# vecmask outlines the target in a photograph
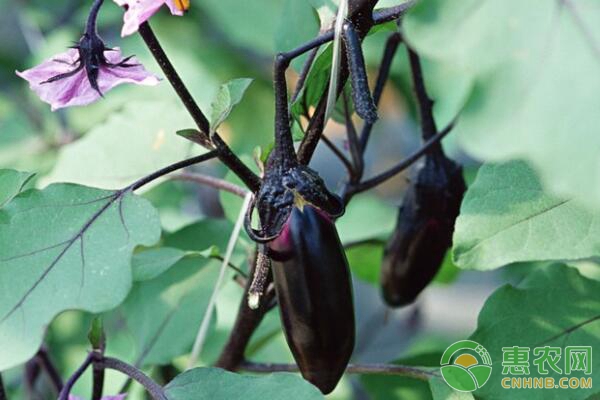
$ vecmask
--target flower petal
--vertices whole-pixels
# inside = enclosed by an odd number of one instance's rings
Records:
[[[28,81],[31,89],[39,96],[41,100],[51,105],[52,111],[69,106],[87,105],[99,99],[101,95],[92,88],[85,72],[84,68],[67,77],[51,82],[45,82],[58,75],[67,73],[77,68],[79,54],[76,49],[70,49],[66,52],[58,55],[31,69],[22,72],[16,71],[17,75]],[[121,83],[133,83],[143,85],[155,85],[159,83],[159,78],[148,72],[144,68],[135,58],[131,58],[127,63],[137,65],[129,67],[116,67],[102,66],[98,78],[98,84],[102,94]],[[117,64],[123,59],[119,48],[104,52],[109,63]]]
[[[157,12],[159,8],[165,4],[168,6],[172,14],[180,16],[183,15],[183,11],[179,9],[173,0],[113,0],[120,6],[127,6],[127,9],[124,15],[124,23],[121,34],[123,36],[127,36],[136,32],[141,24],[145,22]]]

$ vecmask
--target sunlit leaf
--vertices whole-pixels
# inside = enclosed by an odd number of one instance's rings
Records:
[[[151,246],[159,239],[160,227],[156,210],[145,200],[134,195],[129,191],[107,191],[70,184],[54,184],[43,190],[29,190],[16,197],[0,214],[0,308],[0,370],[9,368],[25,361],[34,354],[41,343],[45,328],[58,313],[70,309],[78,309],[94,312],[100,312],[114,307],[124,299],[131,286],[131,254],[137,245]]]
[[[485,165],[481,168],[475,181],[469,188],[464,199],[454,234],[454,259],[461,268],[487,270],[516,262],[543,260],[574,260],[600,256],[600,215],[580,205],[577,201],[561,198],[548,194],[542,187],[535,173],[523,162],[512,162],[498,165]]]
[[[165,387],[168,400],[215,400],[226,399],[265,400],[304,400],[323,399],[322,394],[313,386],[297,375],[286,373],[276,373],[264,376],[253,376],[241,375],[215,368],[197,368],[181,374]]]

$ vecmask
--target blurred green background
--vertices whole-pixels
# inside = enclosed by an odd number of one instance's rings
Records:
[[[29,68],[63,50],[79,38],[91,2],[74,1],[0,1],[0,168],[13,168],[37,173],[35,185],[42,187],[51,182],[66,181],[113,189],[197,150],[173,133],[177,130],[193,126],[166,80],[155,88],[122,85],[92,105],[53,112],[28,89],[26,82],[15,76],[15,71]],[[254,80],[244,98],[220,129],[223,138],[251,165],[254,148],[267,146],[272,142],[273,128],[272,58],[277,51],[290,49],[319,32],[319,18],[309,1],[283,0],[236,1],[232,0],[193,0],[190,12],[184,18],[171,17],[165,9],[152,19],[152,27],[194,96],[207,113],[219,85],[233,78],[248,77]],[[354,273],[359,335],[353,362],[387,362],[398,360],[406,364],[435,366],[445,346],[466,336],[475,328],[476,315],[486,297],[500,280],[498,274],[461,273],[447,260],[433,287],[427,290],[416,305],[400,311],[388,310],[380,300],[377,286],[382,244],[394,227],[396,211],[409,175],[403,174],[371,194],[358,196],[338,225],[344,243],[371,242],[351,248],[348,254]],[[163,244],[187,250],[203,250],[213,243],[223,249],[240,202],[231,196],[182,182],[165,182],[144,193],[159,210],[164,229]],[[135,347],[150,340],[143,324],[163,311],[149,299],[166,296],[168,289],[186,281],[186,268],[202,274],[192,288],[182,289],[191,302],[178,312],[194,313],[199,318],[216,274],[218,262],[186,260],[165,280],[134,289],[123,307],[106,315],[110,354],[135,362],[143,351]],[[405,54],[400,50],[382,101],[381,116],[367,154],[367,175],[381,170],[415,149],[419,143]],[[90,315],[68,311],[49,326],[47,344],[64,377],[71,373],[85,356]],[[427,384],[398,377],[346,377],[330,399],[430,399],[431,395]],[[100,14],[99,32],[109,47],[120,46],[125,54],[135,54],[149,70],[163,76],[137,35],[122,39],[119,35],[123,10],[107,0]],[[468,84],[426,64],[429,90],[439,102],[435,109],[441,127],[452,119],[463,102]],[[201,362],[212,363],[227,337],[242,291],[231,279],[221,292],[215,321]],[[277,312],[272,312],[261,326],[247,354],[255,361],[292,362],[280,331]],[[49,399],[54,395],[45,376],[33,387],[25,386],[21,367],[4,377],[13,398]],[[326,148],[319,147],[313,164],[334,190],[344,181],[342,166]],[[367,37],[364,48],[370,76],[374,78],[388,32],[382,31]],[[158,351],[143,362],[167,365],[147,370],[159,380],[169,378],[173,368]],[[187,347],[197,328],[190,321],[187,334],[173,332],[167,347]],[[340,124],[330,122],[326,134],[343,148],[345,131]],[[452,155],[467,164],[466,177],[472,177],[477,167],[457,150],[450,139],[446,145]],[[216,161],[196,170],[233,180]],[[250,241],[244,237],[234,260],[243,270]],[[106,393],[116,392],[123,383],[123,377],[110,373]],[[75,389],[80,396],[89,394],[89,375]],[[127,311],[139,316],[139,325],[133,328],[127,326]],[[172,361],[177,368],[185,365],[185,357]],[[293,83],[298,75],[291,70],[289,80]],[[464,311],[458,316],[449,311],[458,308]],[[445,285],[458,279],[453,286]]]

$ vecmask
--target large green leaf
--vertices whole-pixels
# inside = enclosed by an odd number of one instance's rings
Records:
[[[532,164],[546,186],[557,195],[576,198],[597,209],[600,202],[600,170],[597,166],[600,155],[600,137],[597,130],[600,125],[600,26],[600,2],[592,0],[543,0],[537,1],[503,0],[449,2],[444,0],[433,0],[419,3],[403,22],[406,39],[423,55],[442,64],[449,64],[471,74],[474,79],[474,88],[455,130],[463,147],[472,155],[487,161],[503,161],[522,157]]]
[[[83,138],[62,148],[56,166],[50,175],[42,182],[70,182],[112,189],[121,187],[160,168],[190,156],[192,150],[190,142],[175,135],[175,131],[193,126],[193,122],[182,107],[173,102],[165,101],[149,101],[129,104],[121,112],[113,114],[106,122],[98,125]],[[196,145],[193,150],[200,149]]]
[[[286,0],[283,3],[283,9],[276,34],[275,39],[275,47],[278,52],[285,52],[289,51],[311,39],[319,32],[319,24],[312,7],[308,1]],[[299,72],[308,55],[304,55],[292,61],[292,66]]]
[[[34,174],[7,169],[0,169],[0,208],[7,204],[12,198],[21,192],[24,187],[34,175]]]
[[[35,353],[41,343],[45,328],[58,313],[70,309],[78,309],[94,312],[101,312],[116,306],[124,299],[131,287],[131,254],[137,245],[153,245],[160,237],[160,224],[156,210],[145,200],[134,195],[129,191],[107,191],[70,184],[54,184],[43,190],[29,190],[16,197],[0,214],[0,349],[0,370],[9,368],[25,361]]]
[[[109,338],[108,351],[115,353],[138,366],[170,363],[173,359],[190,351],[208,303],[218,272],[218,262],[209,260],[197,257],[189,257],[181,260],[156,278],[135,283],[127,299],[120,307],[106,315],[106,325]],[[115,341],[115,347],[111,346],[110,335],[124,335],[127,339]]]
[[[322,394],[313,386],[296,375],[287,373],[276,373],[258,377],[241,375],[215,368],[197,368],[181,374],[166,386],[167,398],[171,400],[214,400],[227,399],[262,400],[266,399],[273,400],[302,400],[323,399]]]
[[[576,269],[558,265],[552,265],[547,268],[536,270],[529,277],[516,287],[507,285],[497,290],[486,302],[479,316],[477,329],[470,338],[484,346],[491,355],[493,369],[488,382],[480,389],[475,392],[476,398],[498,400],[507,399],[548,400],[568,398],[572,400],[585,399],[600,392],[597,387],[585,389],[505,389],[500,385],[503,377],[518,377],[518,375],[503,374],[503,347],[530,347],[529,361],[530,365],[528,377],[552,378],[557,382],[562,377],[577,378],[598,376],[596,371],[600,370],[600,358],[593,354],[588,360],[592,365],[592,375],[585,375],[583,371],[573,371],[569,374],[565,374],[564,367],[570,360],[565,358],[565,346],[591,346],[595,351],[600,345],[600,282],[582,277]],[[537,357],[534,353],[535,347],[553,346],[561,348],[561,358],[558,365],[561,369],[560,374],[550,369],[547,375],[540,374],[537,367],[533,362]]]
[[[549,195],[545,192],[532,169],[523,162],[510,162],[505,164],[495,165],[485,165],[481,168],[475,181],[470,187],[464,199],[460,215],[457,221],[454,237],[454,257],[457,264],[463,268],[485,270],[496,268],[513,262],[543,260],[572,260],[600,256],[600,215],[583,207],[575,201]]]

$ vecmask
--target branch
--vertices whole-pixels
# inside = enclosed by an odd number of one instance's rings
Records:
[[[297,99],[301,92],[303,88],[311,68],[314,61],[318,53],[319,47],[314,47],[316,48],[312,49],[308,57],[303,66],[298,78],[295,89],[292,96],[290,100],[290,104],[293,104]]]
[[[4,386],[2,376],[0,373],[0,400],[7,400],[7,395]]]
[[[423,368],[391,364],[349,364],[345,372],[349,374],[369,374],[386,375],[403,376],[426,381],[437,375],[435,373]],[[298,366],[294,364],[281,364],[259,363],[249,362],[245,361],[240,366],[240,370],[258,373],[285,372],[299,372]]]
[[[123,373],[141,384],[151,396],[155,400],[168,400],[163,388],[141,371],[133,366],[114,358],[108,357],[102,357],[96,363],[103,368],[112,369]]]
[[[55,388],[57,393],[60,393],[63,387],[63,383],[59,373],[56,368],[52,362],[46,349],[41,348],[36,355],[36,359],[39,365],[47,374],[50,380]]]
[[[355,173],[354,168],[352,164],[346,157],[338,147],[327,137],[324,134],[321,138],[324,143],[332,152],[342,163],[350,176],[353,176]]]
[[[401,37],[400,33],[393,33],[387,40],[379,70],[373,95],[373,100],[378,107],[382,93],[389,76],[392,62],[398,47],[401,41]],[[365,123],[361,132],[360,139],[360,143],[361,153],[364,154],[374,124],[370,123]]]
[[[177,94],[192,117],[202,134],[206,143],[212,142],[219,151],[218,156],[221,161],[242,179],[242,180],[253,192],[257,191],[260,185],[260,178],[247,167],[241,161],[231,150],[215,131],[212,138],[207,135],[210,130],[210,124],[206,117],[197,104],[176,71],[152,30],[147,21],[139,26],[139,31],[140,34]]]
[[[353,186],[350,186],[345,197],[350,197],[356,194],[370,189],[384,182],[409,167],[421,157],[424,155],[439,143],[452,129],[454,125],[454,121],[443,130],[424,143],[422,147],[407,157],[395,166],[384,172],[358,184]]]
[[[179,174],[171,177],[169,179],[184,181],[188,181],[200,184],[209,186],[219,190],[223,190],[243,198],[248,191],[244,188],[229,182],[223,179],[218,178],[203,174],[183,172]]]
[[[411,73],[421,121],[422,140],[427,140],[436,135],[437,129],[433,114],[433,102],[429,97],[426,90],[420,59],[417,53],[407,46],[408,55],[411,68]]]
[[[214,150],[203,154],[199,156],[194,157],[175,163],[156,171],[146,176],[141,178],[125,188],[124,190],[129,190],[134,191],[151,182],[163,176],[176,171],[211,159],[217,157],[218,151]]]
[[[242,296],[235,322],[229,338],[221,353],[221,354],[215,365],[217,367],[229,370],[235,370],[244,359],[244,353],[252,335],[268,311],[272,308],[271,303],[274,297],[274,291],[267,291],[260,302],[258,308],[252,310],[249,306],[248,298],[249,292],[253,279],[248,279],[246,283],[246,287]],[[251,270],[248,276],[253,276],[255,268],[255,260],[251,264]],[[268,286],[272,280],[272,275],[268,274],[265,286]]]
[[[65,384],[58,397],[58,400],[68,400],[71,391],[74,385],[79,379],[90,365],[93,362],[94,352],[90,352],[87,356],[84,361],[81,365],[69,378]]]

